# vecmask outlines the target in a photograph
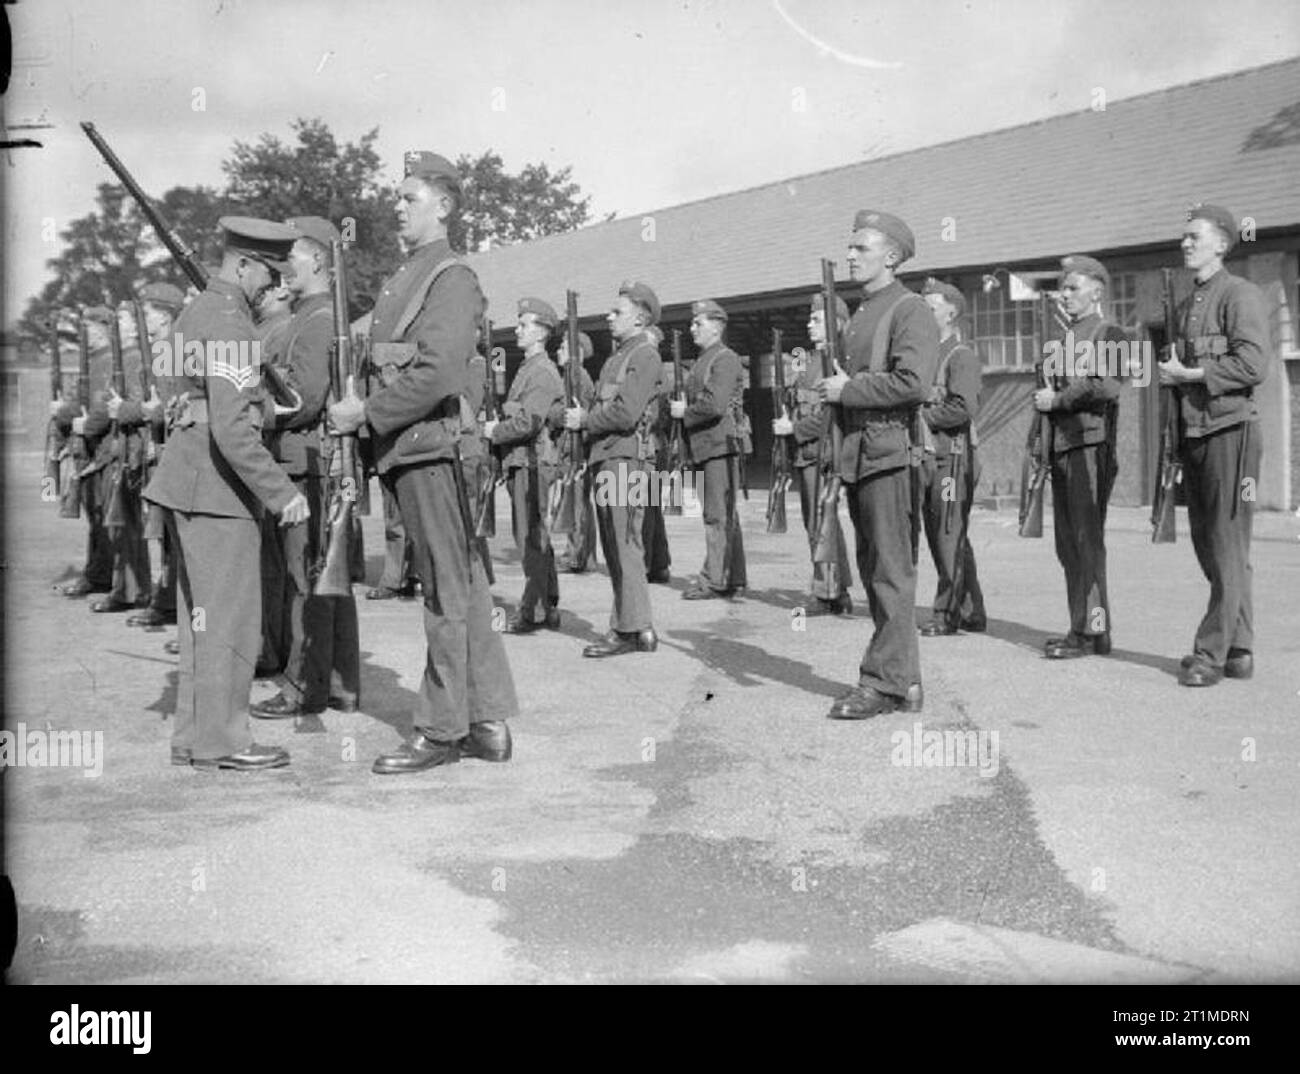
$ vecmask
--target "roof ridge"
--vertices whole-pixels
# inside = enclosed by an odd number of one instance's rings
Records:
[[[571,231],[561,232],[520,243],[514,243],[480,252],[483,256],[516,246],[534,247],[551,239],[557,239],[615,224],[635,224],[638,217],[652,216],[727,198],[804,181],[833,173],[959,145],[1089,114],[1093,110],[1085,108],[1055,114],[1038,119],[871,158],[836,165],[810,172],[730,190],[618,218],[605,220]],[[1276,61],[1168,86],[1108,102],[1107,109],[1117,106],[1134,104],[1149,98],[1190,90],[1211,83],[1257,74],[1270,68],[1300,63],[1300,54]]]

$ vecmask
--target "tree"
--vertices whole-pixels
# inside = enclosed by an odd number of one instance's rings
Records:
[[[501,156],[488,149],[476,159],[462,154],[455,163],[463,180],[464,198],[459,222],[450,235],[453,247],[471,251],[482,250],[493,244],[525,241],[579,228],[589,220],[590,197],[582,197],[578,184],[572,180],[570,166],[552,173],[546,164],[526,164],[517,175],[506,174]]]

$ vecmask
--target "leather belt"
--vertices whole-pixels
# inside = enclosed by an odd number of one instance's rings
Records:
[[[896,427],[909,428],[915,412],[915,408],[897,408],[885,410],[844,408],[843,413],[843,423],[845,432],[857,432],[869,427]]]

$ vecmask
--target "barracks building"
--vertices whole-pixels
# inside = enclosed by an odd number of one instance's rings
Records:
[[[1300,254],[1300,58],[1105,104],[1104,110],[1090,110],[807,175],[469,256],[481,280],[512,369],[517,361],[512,332],[516,299],[536,294],[563,310],[564,288],[577,290],[581,326],[596,342],[593,376],[611,347],[604,317],[623,279],[645,280],[660,296],[666,340],[680,328],[684,358],[695,356],[688,329],[692,300],[716,298],[730,314],[726,342],[747,360],[746,408],[755,429],[749,481],[764,484],[770,451],[771,329],[781,328],[783,350],[811,346],[806,333],[809,298],[820,285],[820,258],[836,260],[842,295],[854,309],[860,289],[848,281],[846,246],[855,210],[884,209],[907,220],[917,238],[916,257],[902,266],[900,279],[916,291],[931,274],[960,287],[968,303],[963,335],[977,347],[985,368],[978,431],[983,471],[979,493],[984,502],[1015,502],[1040,346],[1036,287],[1055,287],[1061,256],[1084,252],[1104,261],[1112,280],[1108,316],[1135,337],[1158,346],[1164,341],[1161,267],[1176,267],[1179,300],[1190,286],[1178,245],[1188,207],[1202,200],[1224,205],[1253,228],[1253,238],[1235,245],[1226,267],[1261,286],[1270,310],[1276,360],[1270,377],[1255,393],[1265,443],[1259,505],[1280,510],[1300,505],[1300,348],[1297,319]],[[1154,374],[1148,387],[1127,384],[1120,403],[1120,469],[1112,503],[1150,504],[1158,441],[1158,392]]]
[[[746,404],[755,431],[750,484],[766,482],[770,447],[771,329],[781,328],[784,350],[811,346],[806,334],[809,298],[819,286],[821,257],[836,260],[842,295],[854,308],[859,289],[847,279],[845,249],[854,212],[867,207],[898,213],[917,234],[917,252],[899,276],[916,290],[930,274],[959,286],[968,301],[963,333],[983,359],[984,377],[978,426],[983,472],[979,494],[989,504],[1015,503],[1040,343],[1035,288],[1055,286],[1061,256],[1083,252],[1103,260],[1112,275],[1109,316],[1141,341],[1163,342],[1161,268],[1182,266],[1178,241],[1188,206],[1204,200],[1225,205],[1252,228],[1251,237],[1233,248],[1227,268],[1258,283],[1266,296],[1273,330],[1274,370],[1255,395],[1265,444],[1258,504],[1278,510],[1300,506],[1300,288],[1300,57],[1047,120],[828,170],[472,255],[497,326],[493,341],[506,348],[511,372],[519,361],[512,330],[517,299],[536,294],[563,310],[565,287],[578,291],[581,326],[596,342],[593,376],[611,347],[604,317],[623,279],[646,280],[662,299],[665,336],[680,328],[685,359],[695,356],[687,329],[691,301],[713,297],[730,313],[727,343],[747,360]],[[1156,385],[1127,384],[1120,405],[1120,470],[1112,501],[1126,506],[1150,503],[1158,440]],[[3,359],[4,407],[0,423],[9,449],[39,451],[43,445],[49,395],[48,358],[33,348],[20,358],[11,340]],[[1180,298],[1191,282],[1180,267]],[[76,366],[65,353],[65,378]]]

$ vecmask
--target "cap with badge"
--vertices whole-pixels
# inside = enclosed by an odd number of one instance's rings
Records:
[[[650,318],[649,325],[653,325],[658,321],[661,311],[660,303],[654,291],[647,285],[639,281],[625,281],[619,288],[619,295],[627,297],[633,302],[642,307],[648,312]]]
[[[837,321],[845,322],[850,319],[849,309],[844,299],[836,294],[835,307]],[[823,292],[818,292],[811,298],[811,312],[824,312],[825,301]]]
[[[226,249],[246,255],[266,263],[277,272],[284,272],[287,268],[289,254],[293,244],[299,236],[298,232],[284,224],[262,219],[247,217],[227,216],[219,219],[219,226],[226,232],[225,241]]]
[[[329,249],[333,242],[342,240],[339,231],[328,219],[317,216],[290,217],[285,224],[298,233],[298,237],[304,237],[312,240]]]
[[[173,284],[165,282],[152,282],[142,286],[138,293],[139,301],[179,311],[185,304],[185,296],[181,289]]]
[[[933,277],[929,277],[925,282],[921,291],[921,295],[937,294],[943,297],[947,303],[953,307],[959,317],[964,314],[966,305],[964,295],[957,287]]]
[[[553,307],[544,301],[537,298],[528,297],[518,300],[517,311],[520,316],[530,313],[534,315],[536,320],[554,330],[558,323],[558,317]]]
[[[692,315],[714,319],[725,323],[729,319],[726,311],[715,301],[711,299],[695,301],[692,305]]]
[[[1110,281],[1108,272],[1098,260],[1085,255],[1069,255],[1061,259],[1062,280],[1069,275],[1077,273],[1091,277],[1101,282],[1109,289]]]
[[[855,214],[853,226],[854,231],[869,228],[883,234],[898,246],[902,254],[902,261],[910,259],[915,253],[915,238],[912,231],[902,219],[892,214],[874,210],[862,209]]]
[[[460,192],[463,187],[459,171],[447,158],[429,151],[408,151],[404,156],[404,176],[447,183]]]
[[[1228,241],[1230,249],[1236,242],[1239,236],[1238,224],[1232,213],[1224,207],[1206,203],[1201,203],[1188,210],[1188,222],[1198,219],[1205,219],[1211,223],[1224,234]]]

